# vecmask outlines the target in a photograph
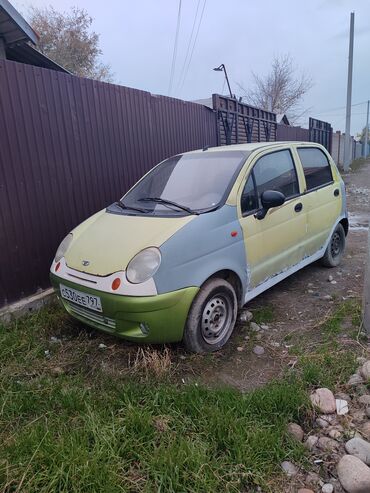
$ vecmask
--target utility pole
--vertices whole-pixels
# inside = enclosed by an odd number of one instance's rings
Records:
[[[350,32],[349,47],[348,70],[347,93],[346,116],[345,138],[344,147],[344,171],[348,171],[350,164],[350,138],[351,110],[352,88],[353,61],[354,30],[354,12],[351,12],[350,17]]]
[[[364,157],[366,158],[368,154],[368,150],[369,124],[369,112],[370,102],[368,99],[367,104],[367,114],[365,130],[365,140],[364,153]]]

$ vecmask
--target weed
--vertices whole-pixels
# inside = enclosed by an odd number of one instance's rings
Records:
[[[258,307],[253,310],[253,321],[254,321],[259,324],[261,323],[265,323],[272,322],[274,319],[274,310],[272,305],[264,305],[266,306]]]

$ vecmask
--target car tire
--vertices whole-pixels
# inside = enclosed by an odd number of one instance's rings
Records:
[[[324,255],[321,260],[322,265],[329,268],[337,267],[340,263],[344,253],[346,240],[345,233],[343,226],[339,223],[336,227],[331,237],[328,245]]]
[[[237,318],[237,310],[238,306],[236,293],[232,285],[224,279],[218,278],[212,278],[203,285],[194,300],[189,311],[186,323],[183,340],[186,349],[192,352],[201,353],[213,352],[222,348],[226,343],[232,334]]]

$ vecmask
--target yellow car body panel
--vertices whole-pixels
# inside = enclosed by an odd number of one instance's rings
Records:
[[[192,220],[195,216],[173,217],[168,218],[121,215],[108,213],[101,211],[88,219],[72,231],[73,235],[72,243],[65,256],[68,267],[93,275],[104,276],[126,269],[127,265],[134,256],[143,249],[149,246],[158,247],[186,224]],[[89,262],[88,266],[82,264],[87,258]]]

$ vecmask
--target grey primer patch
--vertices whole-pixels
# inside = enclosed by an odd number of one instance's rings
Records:
[[[246,252],[244,242],[243,233],[237,215],[237,210],[235,206],[226,205],[215,211],[199,215],[179,230],[160,247],[162,255],[162,263],[154,278],[155,283],[159,294],[172,291],[191,286],[200,286],[212,275],[221,270],[227,269],[235,272],[241,280],[243,291],[243,300],[248,280]],[[237,236],[231,237],[231,231],[237,231]]]

